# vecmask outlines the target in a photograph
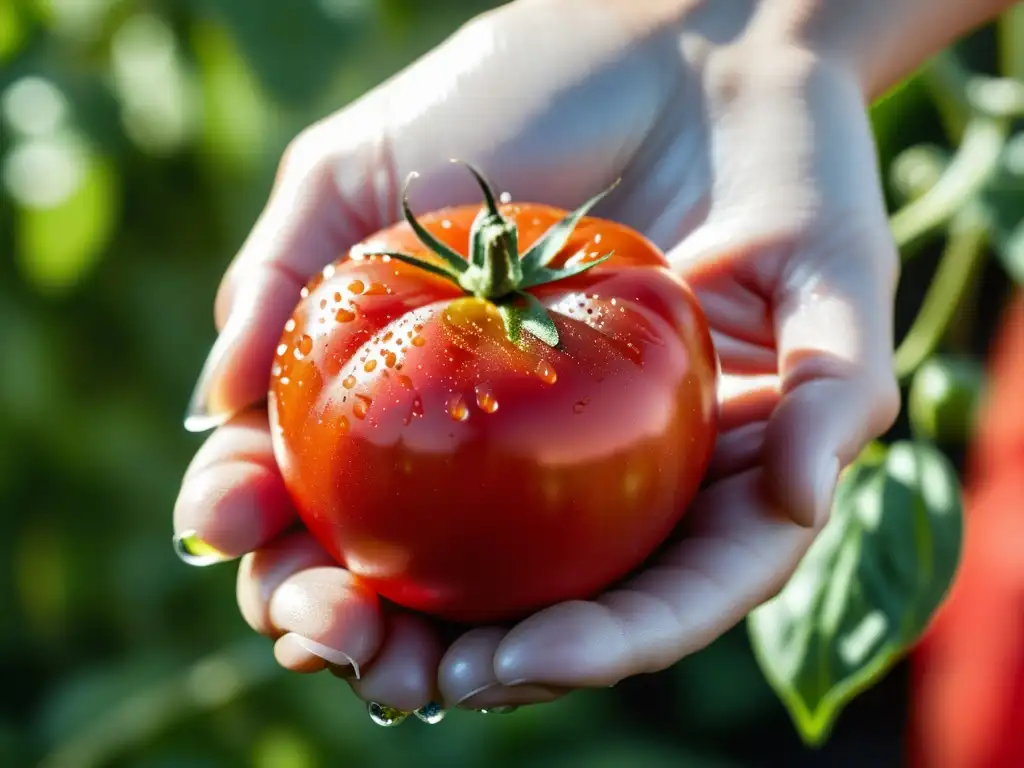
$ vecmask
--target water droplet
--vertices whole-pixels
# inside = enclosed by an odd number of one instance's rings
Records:
[[[456,395],[448,401],[448,412],[451,418],[456,421],[465,421],[469,415],[469,410],[462,396]]]
[[[294,318],[290,318],[286,323],[284,329],[287,332],[292,332],[296,327],[296,322]]]
[[[395,366],[397,361],[397,355],[391,351],[387,351],[384,356],[385,363],[388,368],[391,368]]]
[[[369,373],[375,370],[377,366],[377,361],[373,359],[367,361],[364,365],[364,370]]]
[[[503,204],[508,204],[512,201],[511,194],[506,191],[499,194],[499,202]]]
[[[282,343],[278,346],[276,351],[278,356],[282,356],[286,353],[288,349],[287,345]]]
[[[336,303],[340,303],[342,301],[342,297],[341,293],[336,291],[333,295],[333,299]]]
[[[411,341],[412,345],[418,347],[423,347],[426,343],[426,339],[421,336],[415,336]]]
[[[475,388],[476,400],[478,407],[486,413],[494,413],[498,410],[499,404],[487,385],[477,385]]]
[[[350,426],[350,422],[346,416],[342,415],[338,422],[338,428],[341,433],[348,433]]]
[[[399,375],[398,380],[401,385],[402,386],[407,389],[413,389],[413,383],[410,377],[403,375]]]
[[[325,298],[320,301],[319,306],[320,310],[326,309],[328,303],[326,298]]]
[[[347,375],[342,382],[343,386],[347,389],[352,389],[357,384],[355,375]]]
[[[594,244],[599,244],[601,241],[602,237],[601,233],[596,233],[593,239]]]
[[[510,714],[518,709],[516,706],[508,705],[509,706],[504,706],[490,707],[492,708],[477,710],[482,714],[488,715],[493,714]]]
[[[353,321],[356,317],[355,313],[347,309],[341,308],[336,311],[335,318],[339,323],[345,323]]]
[[[363,293],[365,289],[365,284],[360,280],[353,280],[347,287],[349,292],[357,295]]]
[[[440,226],[444,229],[450,229],[452,225],[451,221],[447,219],[445,219],[441,221]]]
[[[303,335],[299,340],[297,350],[302,356],[309,355],[313,348],[313,339],[308,335]]]
[[[383,284],[378,282],[372,282],[365,291],[366,295],[389,295],[391,292],[389,288]]]
[[[540,360],[535,369],[536,375],[545,383],[550,385],[555,383],[557,380],[557,374],[553,367],[548,364],[546,360]]]
[[[371,397],[359,394],[355,394],[356,402],[353,406],[353,414],[356,418],[365,419],[372,401]]]
[[[283,385],[287,386],[290,382],[290,378],[286,376],[280,378],[280,383]]]
[[[415,716],[428,725],[432,725],[440,723],[446,715],[446,711],[437,702],[430,702],[414,712]]]
[[[304,286],[300,291],[300,298],[304,299],[308,297],[310,292],[308,287]]]
[[[391,340],[395,334],[391,331],[387,331],[382,338],[383,342],[387,342]]]
[[[424,408],[422,400],[420,396],[416,395],[413,400],[412,407],[412,415],[416,417],[422,417],[424,414]]]
[[[280,365],[275,363],[272,367],[271,372],[272,376],[277,377],[281,375],[282,370]]]
[[[393,727],[399,725],[407,719],[408,713],[401,710],[374,702],[370,702],[367,709],[369,717],[376,725],[384,727]]]
[[[324,279],[330,279],[334,274],[336,269],[334,264],[329,264],[323,268],[322,273]]]
[[[573,406],[573,412],[576,414],[581,414],[589,403],[591,398],[587,397],[581,400],[577,401]]]

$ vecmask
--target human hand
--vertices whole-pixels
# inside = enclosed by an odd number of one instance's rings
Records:
[[[189,419],[192,429],[218,425],[187,471],[174,515],[179,546],[207,562],[242,556],[237,592],[243,615],[256,630],[275,638],[278,662],[297,672],[330,668],[366,699],[409,711],[431,702],[489,709],[548,700],[572,688],[611,685],[631,675],[663,669],[715,639],[783,585],[827,518],[838,471],[895,418],[899,395],[891,372],[893,294],[897,272],[859,83],[847,68],[796,44],[746,32],[749,12],[718,4],[683,13],[678,2],[652,2],[642,15],[624,3],[587,2],[587,14],[567,0],[515,2],[472,23],[397,78],[310,129],[292,145],[266,208],[223,282],[215,307],[220,336],[201,375]],[[722,430],[706,485],[686,517],[685,533],[644,570],[592,601],[572,601],[543,610],[513,627],[481,627],[450,639],[450,629],[383,604],[303,533],[285,533],[297,521],[273,459],[263,401],[275,346],[305,278],[399,215],[400,183],[411,170],[422,175],[411,194],[416,211],[477,200],[472,182],[446,162],[454,155],[471,161],[513,197],[572,208],[621,176],[624,182],[596,213],[635,227],[661,247],[698,295],[711,324],[723,368]]]

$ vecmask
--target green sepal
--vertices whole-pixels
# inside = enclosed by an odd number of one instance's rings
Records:
[[[538,239],[522,258],[522,267],[524,274],[530,275],[539,268],[543,268],[564,248],[577,224],[587,213],[590,209],[611,192],[618,184],[620,180],[616,180],[608,188],[584,203],[553,226],[543,235]]]
[[[418,222],[411,210],[408,201],[408,183],[419,174],[410,174],[402,200],[402,207],[405,219],[421,242],[445,261],[456,273],[460,274],[468,269],[469,265],[463,257],[451,248],[437,239]]]
[[[521,280],[520,287],[524,289],[560,280],[580,274],[591,269],[608,260],[613,256],[615,252],[610,252],[599,258],[586,262],[580,262],[573,265],[557,269],[549,269],[545,267],[540,267],[526,274]]]
[[[526,293],[516,293],[511,301],[500,303],[498,309],[504,321],[508,337],[514,344],[521,344],[524,329],[552,348],[557,348],[560,341],[558,331],[546,307],[533,295]]]
[[[436,275],[456,284],[461,288],[460,275],[456,272],[441,266],[433,264],[412,255],[394,251],[375,251],[367,251],[365,255],[374,255],[387,256],[391,258],[405,263]]]

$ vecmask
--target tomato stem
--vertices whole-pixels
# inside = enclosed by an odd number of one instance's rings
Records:
[[[409,174],[403,194],[402,206],[405,219],[422,244],[441,260],[441,264],[406,253],[368,251],[391,257],[453,282],[469,295],[491,301],[499,307],[509,339],[515,343],[522,343],[522,330],[526,330],[545,344],[556,348],[559,343],[558,331],[547,309],[525,290],[571,277],[593,268],[611,257],[611,253],[567,266],[553,268],[549,266],[564,248],[576,226],[591,208],[617,186],[618,180],[555,224],[523,254],[519,253],[516,223],[502,215],[491,187],[482,174],[468,162],[452,160],[465,166],[475,178],[481,190],[485,204],[471,226],[468,260],[432,235],[412,214],[408,201],[408,186],[418,174]]]

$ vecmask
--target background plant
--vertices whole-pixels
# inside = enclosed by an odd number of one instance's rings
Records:
[[[359,702],[331,677],[292,677],[276,670],[267,641],[252,636],[234,610],[232,569],[196,571],[181,567],[169,549],[169,515],[183,468],[198,442],[179,427],[183,406],[213,333],[208,310],[220,273],[256,216],[285,143],[308,122],[344,104],[432,46],[465,19],[495,3],[482,0],[288,0],[0,0],[0,513],[5,533],[0,539],[0,766],[306,766],[411,764],[719,766],[763,764],[765,754],[788,766],[883,761],[899,756],[905,705],[901,655],[921,630],[952,572],[960,533],[955,471],[984,379],[979,363],[1011,282],[1024,280],[1024,141],[1015,121],[1024,111],[1024,12],[1021,8],[939,57],[874,107],[873,118],[893,213],[892,227],[906,260],[897,313],[901,343],[895,359],[909,396],[903,420],[845,476],[831,529],[801,572],[816,600],[795,601],[785,592],[742,627],[667,672],[504,717],[450,716],[440,728],[374,729]],[[920,553],[914,568],[892,570],[895,547]],[[922,526],[908,529],[888,509],[911,506]],[[791,714],[808,742],[830,737],[818,753],[806,751],[788,721]],[[879,684],[849,704],[833,728],[833,715],[868,682]],[[828,677],[808,677],[808,664],[824,661]],[[887,575],[877,590],[864,563]],[[852,637],[862,639],[860,655],[845,651]],[[758,659],[789,712],[758,670]]]

